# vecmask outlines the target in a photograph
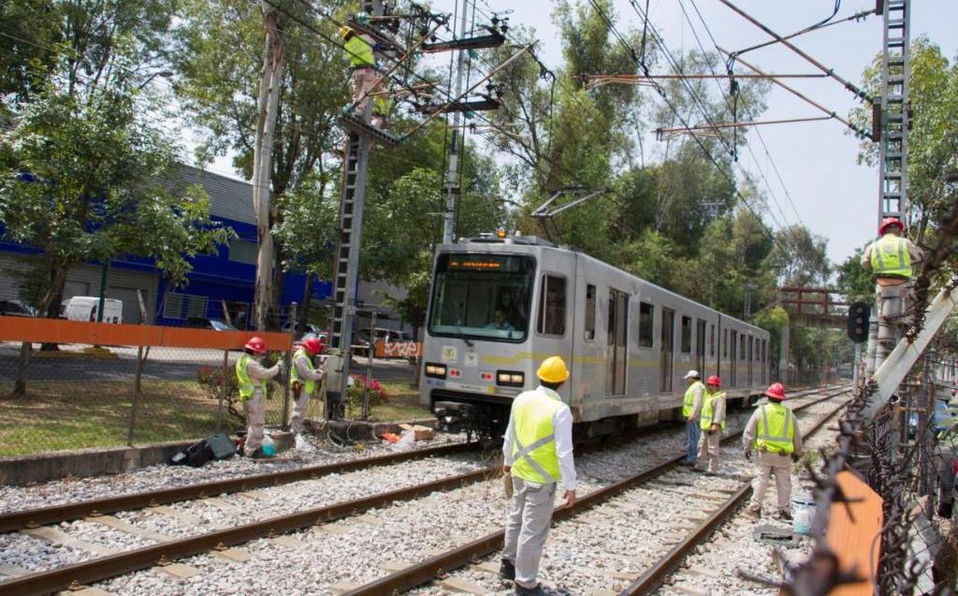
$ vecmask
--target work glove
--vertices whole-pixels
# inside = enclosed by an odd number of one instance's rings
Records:
[[[507,472],[502,475],[504,493],[507,498],[512,498],[514,493],[514,488],[512,480],[512,475]]]
[[[744,459],[747,461],[751,461],[751,458],[752,454],[751,450],[746,449],[744,452]]]

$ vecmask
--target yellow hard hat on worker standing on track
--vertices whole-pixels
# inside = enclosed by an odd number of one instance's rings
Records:
[[[553,356],[544,360],[537,371],[537,376],[543,381],[551,383],[561,383],[568,379],[569,373],[565,363],[560,356]]]

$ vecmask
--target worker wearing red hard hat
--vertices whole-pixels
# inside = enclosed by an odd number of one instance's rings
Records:
[[[714,474],[718,472],[719,464],[721,434],[725,427],[726,393],[721,390],[721,379],[713,374],[706,379],[706,390],[703,400],[699,422],[702,434],[699,444],[698,465],[706,466],[706,474]]]
[[[791,460],[797,460],[802,450],[802,437],[791,410],[783,403],[786,399],[785,387],[776,381],[765,392],[769,403],[760,405],[753,414],[747,424],[743,435],[744,455],[746,460],[751,460],[753,450],[758,451],[756,481],[750,504],[747,509],[748,513],[756,518],[761,516],[763,502],[771,474],[774,473],[776,482],[777,506],[775,517],[779,519],[791,520]]]
[[[244,455],[256,459],[266,457],[262,448],[265,423],[265,401],[268,397],[267,379],[274,377],[281,372],[281,361],[269,368],[264,367],[259,360],[267,353],[266,341],[255,335],[244,345],[244,353],[236,363],[235,369],[238,381],[238,388],[247,423],[247,433],[244,445]]]
[[[921,262],[924,256],[922,250],[904,235],[905,227],[902,221],[896,217],[885,217],[879,227],[880,238],[869,245],[865,250],[861,259],[861,265],[864,269],[872,271],[876,277],[876,309],[879,325],[879,342],[883,345],[878,350],[883,354],[889,353],[894,346],[895,334],[893,319],[901,314],[908,312],[909,303],[911,299],[911,280],[914,265]]]
[[[324,375],[324,370],[315,368],[314,357],[323,351],[323,346],[317,337],[310,337],[303,341],[300,347],[294,354],[290,374],[290,384],[293,395],[294,405],[290,422],[293,433],[297,435],[296,443],[298,448],[305,448],[306,444],[301,436],[308,401],[316,387],[316,381],[321,381]]]

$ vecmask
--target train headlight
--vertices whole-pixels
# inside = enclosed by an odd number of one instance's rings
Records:
[[[524,373],[517,371],[503,371],[497,371],[496,380],[496,385],[511,387],[524,387]]]
[[[446,366],[442,364],[430,363],[427,362],[424,371],[426,376],[432,378],[445,379],[447,374]]]

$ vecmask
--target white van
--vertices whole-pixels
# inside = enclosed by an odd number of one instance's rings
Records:
[[[77,321],[96,322],[98,318],[99,297],[75,296],[62,302],[60,317],[68,320]],[[116,299],[104,299],[104,305],[103,322],[114,323],[122,323],[123,301]]]

